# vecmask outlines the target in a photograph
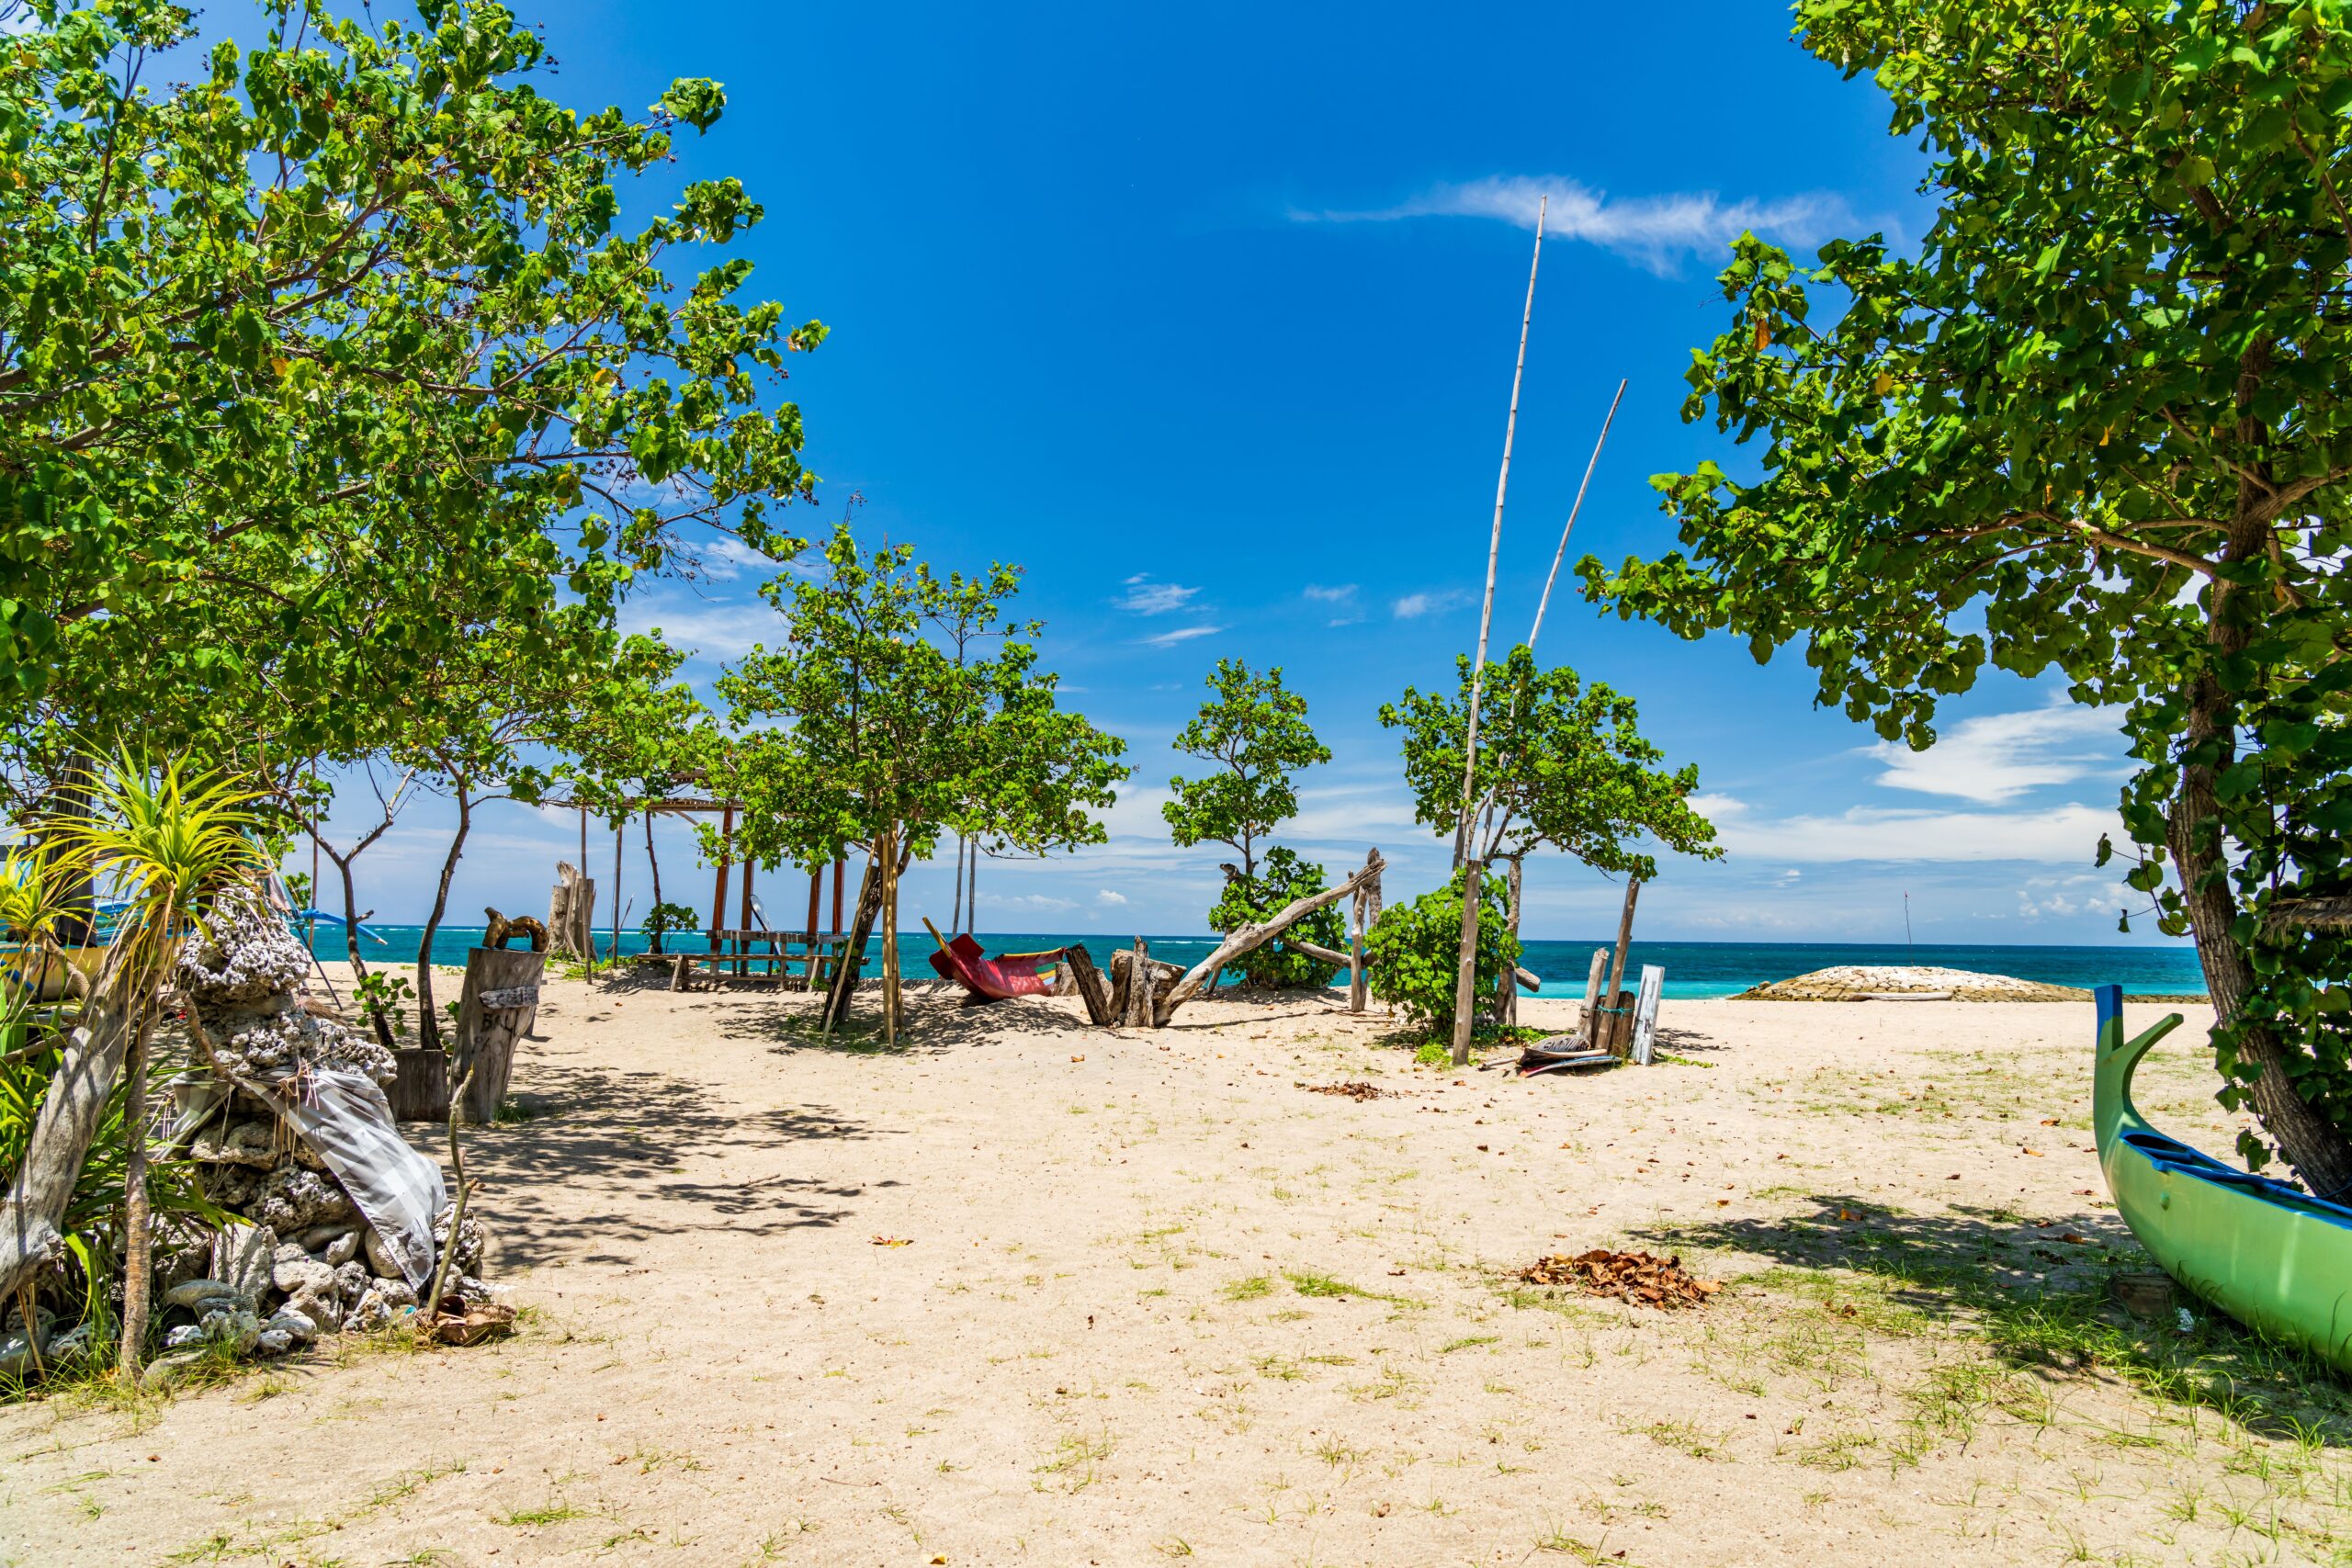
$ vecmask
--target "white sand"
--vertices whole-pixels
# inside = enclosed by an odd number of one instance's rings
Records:
[[[2048,1563],[2073,1551],[2199,1563],[2274,1545],[2227,1523],[2222,1497],[2325,1529],[2342,1467],[2094,1377],[2003,1371],[1931,1289],[1893,1302],[1826,1273],[1741,1280],[1801,1257],[1798,1239],[1900,1238],[1917,1256],[2009,1278],[2097,1278],[2125,1233],[2103,1202],[2086,1127],[2091,1021],[2086,1006],[1668,1003],[1660,1046],[1684,1062],[1577,1078],[1414,1071],[1379,1018],[1351,1020],[1324,998],[1194,1005],[1160,1034],[1121,1037],[1085,1028],[1066,1000],[964,1010],[919,996],[913,1042],[895,1056],[816,1048],[800,998],[597,991],[555,983],[516,1087],[537,1119],[469,1134],[500,1277],[535,1311],[515,1341],[472,1350],[314,1359],[168,1404],[151,1426],[57,1404],[0,1410],[0,1560],[30,1566],[177,1561],[913,1564],[1368,1563]],[[1623,1243],[1675,1251],[1735,1287],[1704,1310],[1668,1316],[1611,1303],[1510,1304],[1508,1272],[1543,1253]],[[2174,1132],[2228,1147],[2191,1048],[2149,1086]],[[2305,1501],[2246,1472],[2245,1456],[2305,1466]],[[1361,1104],[1298,1088],[1346,1077],[1399,1091]],[[1393,1301],[1299,1292],[1317,1272]],[[1532,1002],[1529,1022],[1564,1025],[1567,1004]]]

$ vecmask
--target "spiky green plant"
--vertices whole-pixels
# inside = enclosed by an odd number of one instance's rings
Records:
[[[118,1363],[120,1374],[135,1382],[142,1360],[149,1312],[152,1201],[146,1112],[148,1042],[163,981],[181,943],[200,926],[205,905],[232,883],[258,874],[266,863],[254,834],[258,821],[250,807],[260,793],[226,773],[176,760],[157,765],[127,750],[86,766],[91,810],[51,825],[44,840],[56,868],[113,890],[124,904],[107,972],[115,983],[131,987],[119,1139],[106,1140],[122,1150],[124,1296]]]

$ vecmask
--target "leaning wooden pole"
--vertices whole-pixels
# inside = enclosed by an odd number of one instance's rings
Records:
[[[1626,378],[1621,378],[1565,525],[1537,610],[1528,641],[1532,651],[1540,631],[1569,538],[1627,385]]]
[[[1483,868],[1470,859],[1480,694],[1491,626],[1501,528],[1530,323],[1549,196],[1541,199],[1520,337],[1491,527],[1479,633],[1467,713],[1464,774],[1454,854],[1455,864],[1462,872],[1464,889],[1452,1059],[1456,1066],[1467,1063],[1476,997],[1476,920]]]

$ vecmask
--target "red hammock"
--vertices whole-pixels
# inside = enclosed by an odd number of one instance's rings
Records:
[[[961,933],[950,943],[926,918],[924,921],[941,950],[929,956],[932,966],[944,977],[956,980],[966,987],[974,1001],[998,1001],[1021,996],[1049,994],[1051,985],[1037,974],[1038,967],[1059,961],[1066,950],[1060,949],[1024,953],[1008,953],[990,960],[972,937]]]

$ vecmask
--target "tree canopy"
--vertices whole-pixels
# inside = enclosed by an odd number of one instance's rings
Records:
[[[1721,858],[1713,827],[1687,803],[1699,784],[1696,764],[1667,772],[1662,752],[1638,732],[1635,703],[1601,682],[1587,687],[1572,667],[1537,671],[1531,649],[1521,643],[1499,663],[1489,663],[1481,682],[1481,744],[1471,794],[1482,807],[1471,846],[1473,859],[1517,858],[1548,843],[1600,871],[1652,880],[1657,869],[1645,840],[1703,859]],[[1460,821],[1472,660],[1458,658],[1459,690],[1450,695],[1408,688],[1400,701],[1380,708],[1381,723],[1402,732],[1407,781],[1416,799],[1416,819],[1450,837]]]
[[[1308,727],[1305,697],[1284,688],[1280,666],[1257,675],[1241,660],[1221,660],[1205,682],[1215,694],[1175,738],[1176,750],[1221,766],[1197,779],[1170,778],[1174,798],[1161,807],[1176,845],[1186,848],[1206,840],[1227,843],[1242,854],[1241,877],[1256,879],[1258,842],[1299,809],[1293,776],[1308,766],[1330,761],[1331,753]]]
[[[665,163],[678,127],[708,130],[725,104],[718,83],[681,79],[646,117],[572,111],[538,90],[550,67],[543,41],[498,4],[418,0],[417,21],[345,19],[287,0],[264,6],[264,37],[191,57],[192,13],[166,0],[30,0],[0,58],[0,130],[11,173],[0,190],[0,671],[13,780],[37,789],[59,758],[136,729],[143,744],[285,770],[315,756],[356,757],[395,740],[371,694],[428,679],[458,640],[490,626],[534,658],[561,602],[606,618],[633,577],[690,558],[695,524],[786,553],[769,508],[809,491],[798,410],[765,389],[824,330],[740,296],[752,269],[727,247],[763,215],[736,179],[691,181],[667,210],[624,227],[618,181]],[[700,268],[681,292],[666,267],[689,254]]]
[[[1038,669],[1038,623],[1008,619],[1019,572],[1000,564],[977,576],[938,575],[906,545],[863,551],[846,524],[822,547],[823,573],[780,576],[762,591],[785,619],[785,647],[755,649],[718,680],[735,737],[719,748],[710,774],[714,791],[742,801],[735,855],[765,865],[820,866],[897,831],[903,859],[925,856],[950,828],[1001,848],[1034,854],[1104,841],[1104,828],[1091,813],[1110,807],[1114,785],[1127,776],[1123,742],[1057,705],[1058,676]]]
[[[1916,248],[1877,235],[1826,243],[1808,268],[1750,234],[1720,277],[1732,321],[1692,362],[1685,415],[1763,448],[1752,479],[1708,463],[1655,479],[1683,547],[1655,560],[1581,567],[1591,596],[1691,637],[1724,629],[1747,637],[1758,659],[1801,641],[1823,701],[1917,748],[1931,743],[1939,702],[1971,687],[1988,665],[2026,677],[2058,671],[2078,701],[2114,708],[2140,769],[2123,790],[2123,823],[2145,861],[2132,874],[2168,931],[2192,931],[2217,1009],[2225,1103],[2247,1104],[2316,1190],[2352,1191],[2352,1017],[2344,1001],[2352,933],[2312,918],[2348,889],[2352,574],[2343,570],[2352,462],[2352,23],[2341,0],[2152,7],[2088,0],[1799,0],[1796,41],[1849,75],[1869,74],[1894,102],[1892,130],[1928,149],[1934,214]]]

